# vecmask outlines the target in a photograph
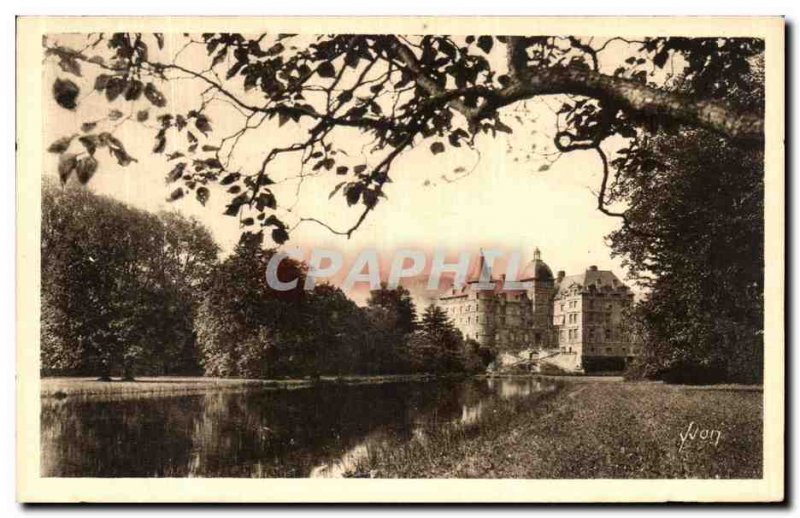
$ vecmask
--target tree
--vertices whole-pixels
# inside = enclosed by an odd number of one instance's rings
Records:
[[[402,334],[408,334],[414,330],[416,323],[416,311],[414,302],[407,288],[400,286],[391,290],[384,282],[379,289],[370,291],[370,295],[367,301],[367,307],[370,312],[375,313],[373,320],[397,331]]]
[[[370,363],[373,363],[371,370],[377,370],[383,372],[402,372],[408,367],[404,352],[406,341],[416,326],[416,308],[410,293],[405,287],[401,286],[391,289],[383,283],[380,288],[371,291],[367,302],[366,313],[373,336],[369,342],[372,347]]]
[[[54,142],[49,150],[59,155],[59,172],[64,180],[74,175],[87,182],[98,168],[97,150],[104,148],[121,167],[136,161],[113,132],[119,120],[154,126],[153,153],[164,154],[170,142],[168,181],[179,183],[170,196],[175,200],[193,191],[200,203],[207,203],[212,183],[224,186],[230,198],[225,214],[239,217],[243,228],[260,224],[278,244],[288,240],[288,226],[277,212],[279,203],[271,187],[289,159],[296,159],[293,174],[332,172],[343,177],[332,194],[342,193],[348,205],[362,205],[362,211],[350,228],[336,229],[321,220],[300,217],[299,222],[313,221],[338,234],[351,236],[381,199],[395,159],[410,148],[426,145],[436,155],[451,147],[473,147],[477,135],[516,132],[502,109],[528,99],[551,95],[562,102],[553,144],[558,152],[595,149],[605,165],[607,160],[601,144],[611,136],[634,137],[666,127],[685,126],[702,128],[737,142],[759,145],[764,141],[762,111],[737,104],[731,94],[747,86],[740,79],[750,71],[753,58],[763,53],[762,39],[658,37],[640,40],[580,38],[571,36],[458,36],[229,34],[184,35],[185,45],[165,48],[163,34],[117,33],[88,35],[88,43],[64,36],[45,41],[45,55],[59,65],[62,74],[53,85],[54,100],[67,110],[79,110],[78,93],[86,87],[103,94],[112,108],[106,118],[98,120],[94,112],[79,130]],[[235,161],[239,139],[263,124],[298,126],[298,140],[264,149],[256,165]],[[173,113],[163,92],[178,78],[194,80],[205,88],[195,108],[185,113]],[[216,138],[212,131],[215,105],[233,106],[242,116],[241,126],[232,134]],[[369,153],[368,159],[350,157],[340,146],[359,135]],[[180,56],[187,48],[203,50],[208,62],[194,68],[182,63]],[[606,175],[597,200],[603,212]],[[116,108],[130,102],[130,116]]]
[[[211,272],[203,294],[203,299],[195,325],[205,374],[213,376],[253,377],[271,377],[287,370],[287,363],[299,363],[293,356],[298,353],[301,337],[307,324],[304,320],[304,305],[305,293],[302,288],[305,271],[304,265],[292,260],[282,260],[278,270],[278,279],[285,281],[299,279],[298,288],[286,291],[273,290],[266,283],[266,267],[275,251],[263,249],[263,233],[244,233],[230,256]]]
[[[672,160],[664,149],[655,146],[663,155],[647,158],[647,148],[667,134],[709,145],[710,157],[719,149],[731,150],[732,156],[758,156],[763,146],[763,39],[655,37],[638,40],[565,36],[464,36],[221,34],[184,35],[186,45],[166,48],[162,34],[118,33],[89,35],[87,43],[74,36],[59,36],[45,41],[45,56],[61,68],[53,87],[54,101],[65,109],[81,112],[81,91],[87,88],[103,94],[110,104],[108,116],[98,119],[93,112],[76,131],[53,142],[48,150],[58,156],[58,169],[63,182],[74,176],[85,184],[106,160],[97,151],[103,149],[122,167],[136,162],[113,132],[124,121],[153,131],[153,154],[164,155],[168,182],[175,184],[170,200],[192,193],[202,205],[208,201],[213,185],[224,188],[229,199],[225,214],[239,218],[243,230],[258,226],[280,245],[288,239],[290,226],[272,187],[288,173],[295,177],[328,173],[342,178],[330,194],[343,196],[348,206],[360,206],[357,218],[346,229],[336,228],[322,220],[294,215],[297,224],[311,222],[350,238],[384,196],[397,156],[419,146],[436,155],[457,148],[474,148],[479,135],[517,134],[535,122],[524,118],[526,100],[547,97],[557,103],[552,153],[595,152],[602,175],[597,194],[598,211],[621,219],[616,247],[640,273],[654,270],[635,258],[663,254],[661,237],[676,246],[668,253],[689,252],[671,239],[678,234],[660,235],[648,245],[622,242],[673,215],[680,225],[706,201],[680,189],[694,180],[702,193],[708,185],[700,179],[681,178],[676,181],[651,163]],[[195,107],[181,114],[167,107],[171,100],[163,94],[179,78],[203,85]],[[242,137],[265,126],[289,140],[264,147],[255,161],[236,147]],[[220,106],[233,107],[242,117],[234,133],[218,136],[211,130]],[[674,279],[698,268],[673,264],[653,274]],[[738,315],[728,320],[726,336],[743,336],[745,318]],[[649,300],[651,304],[682,300],[669,294],[664,283]],[[428,334],[419,330],[411,337],[413,348],[424,349]],[[194,65],[186,65],[179,56],[187,49],[195,49]],[[705,176],[700,169],[688,163],[679,175]],[[655,332],[664,341],[665,333],[693,333],[683,327]],[[736,204],[743,200],[726,191],[719,199]],[[675,200],[652,200],[663,192],[675,194]],[[659,218],[647,218],[641,207],[652,207]],[[704,344],[723,331],[704,331]],[[345,144],[357,144],[364,152],[348,153]],[[706,145],[696,145],[694,153],[707,153]],[[672,203],[684,194],[691,204]],[[693,358],[710,358],[710,349]],[[520,103],[523,109],[511,112],[510,107]],[[673,141],[679,153],[684,141]],[[735,205],[721,208],[727,215]],[[682,325],[695,325],[689,318]]]
[[[630,271],[649,291],[634,313],[641,321],[640,333],[645,341],[644,374],[661,375],[676,380],[757,382],[761,380],[763,364],[763,223],[763,158],[761,152],[739,148],[712,134],[700,131],[693,134],[661,135],[640,143],[619,163],[620,171],[614,192],[630,202],[625,225],[610,235],[613,251],[623,256]]]
[[[359,307],[345,295],[341,289],[328,284],[316,285],[314,290],[308,294],[308,307],[305,314],[311,334],[309,338],[309,357],[313,365],[313,373],[334,375],[355,374],[399,373],[403,371],[403,364],[396,359],[392,360],[392,351],[387,351],[383,345],[387,345],[382,330],[376,328],[365,309]]]
[[[628,208],[621,214],[623,225],[609,236],[613,253],[623,256],[632,277],[648,290],[646,298],[632,310],[631,330],[644,342],[644,354],[633,370],[640,375],[658,376],[677,381],[703,382],[716,381],[761,382],[763,369],[764,181],[763,149],[755,147],[742,146],[705,130],[668,131],[664,129],[652,136],[644,135],[624,147],[612,163],[615,173],[608,192],[608,203],[624,203]],[[726,95],[740,105],[754,111],[764,110],[763,60],[752,61],[749,72],[735,78],[737,88],[729,88]],[[731,81],[725,73],[720,73],[718,84]]]
[[[464,341],[462,335],[448,319],[443,309],[431,303],[424,311],[417,331],[413,333],[409,340],[409,355],[413,367],[415,371],[445,373],[464,372],[466,360]]]
[[[42,254],[42,371],[49,372],[96,374],[107,380],[114,370],[132,378],[134,370],[160,374],[193,372],[197,364],[192,364],[194,343],[191,320],[196,300],[195,288],[216,259],[217,248],[208,231],[195,222],[176,215],[157,216],[130,208],[119,202],[92,194],[74,185],[61,189],[49,183],[43,185]]]

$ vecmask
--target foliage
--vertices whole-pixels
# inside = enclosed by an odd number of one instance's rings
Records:
[[[212,376],[257,377],[309,376],[359,374],[382,374],[407,372],[410,366],[404,350],[407,336],[414,325],[415,310],[409,292],[402,287],[392,290],[383,287],[372,293],[365,308],[360,308],[339,289],[327,284],[318,285],[308,293],[302,288],[306,272],[305,264],[283,259],[277,275],[282,281],[299,280],[297,289],[283,292],[271,289],[264,280],[267,263],[276,251],[262,249],[263,235],[246,233],[232,255],[221,263],[212,274],[196,324],[205,373]],[[422,371],[430,370],[428,366],[419,366]]]
[[[470,356],[468,360],[467,351],[462,334],[448,319],[443,309],[431,303],[424,311],[417,330],[409,338],[408,347],[411,366],[414,371],[429,371],[442,373],[470,371],[478,372],[484,368],[479,358]]]
[[[164,155],[171,201],[191,194],[205,206],[215,186],[227,197],[226,215],[237,217],[243,230],[257,228],[278,245],[289,240],[289,225],[273,187],[281,175],[330,174],[342,178],[331,193],[362,209],[353,224],[342,231],[318,219],[298,217],[349,237],[383,198],[398,156],[418,146],[435,155],[474,145],[478,136],[517,132],[526,120],[509,121],[504,109],[527,99],[553,95],[558,103],[553,143],[556,153],[596,151],[604,169],[596,203],[601,213],[622,218],[622,228],[611,236],[612,245],[640,279],[651,278],[651,293],[638,312],[652,370],[702,368],[724,378],[758,378],[751,367],[761,365],[762,265],[752,260],[762,256],[760,146],[763,142],[763,41],[758,39],[661,37],[637,39],[558,36],[427,35],[423,36],[347,34],[317,35],[209,33],[183,36],[185,45],[166,47],[161,33],[89,34],[87,44],[62,36],[45,40],[45,58],[60,68],[51,91],[56,104],[81,116],[82,88],[101,93],[109,103],[108,116],[98,119],[93,112],[75,132],[51,143],[61,181],[88,182],[108,158],[123,167],[137,161],[114,134],[122,120],[152,131],[154,155]],[[310,375],[344,366],[373,373],[400,368],[423,369],[422,358],[431,358],[438,371],[456,367],[455,338],[446,332],[414,327],[406,306],[389,304],[377,295],[366,312],[352,308],[335,290],[307,296],[265,294],[260,269],[271,252],[252,252],[251,265],[236,257],[216,270],[211,293],[205,297],[198,331],[204,338],[205,371],[228,376],[302,371]],[[256,159],[236,149],[241,137],[262,128],[276,129],[292,125],[292,141],[260,148]],[[191,109],[179,114],[166,94],[178,79],[197,82],[205,89]],[[125,337],[134,320],[116,328],[98,316],[88,343],[141,341],[142,337]],[[233,106],[243,117],[232,135],[216,135],[213,121],[220,106]],[[68,327],[65,309],[48,306],[46,332]],[[207,59],[195,68],[182,64],[180,54],[188,48]],[[75,363],[74,354],[54,347],[56,363]],[[349,154],[342,146],[355,138],[364,143],[363,153]],[[324,320],[330,305],[346,317]],[[300,323],[303,318],[317,323],[319,334]],[[58,292],[49,292],[42,300],[61,300]],[[125,349],[134,360],[147,352]],[[108,363],[107,353],[87,353]],[[620,213],[609,207],[614,204],[627,207]],[[128,317],[147,322],[148,314]],[[125,357],[119,346],[111,356]],[[617,141],[623,149],[608,150]]]
[[[562,102],[553,144],[559,152],[597,148],[610,136],[630,138],[663,128],[685,125],[704,128],[736,141],[763,142],[763,119],[758,109],[737,101],[736,94],[747,89],[741,78],[750,73],[753,57],[763,55],[763,41],[754,39],[662,37],[629,40],[618,37],[603,39],[557,36],[428,35],[424,36],[348,34],[318,35],[209,33],[183,36],[184,42],[166,48],[162,33],[88,34],[86,44],[64,37],[45,40],[45,55],[66,76],[55,79],[53,96],[63,108],[80,112],[79,89],[89,87],[109,101],[109,116],[98,120],[94,112],[78,132],[55,141],[49,150],[59,155],[59,169],[63,182],[75,173],[82,182],[88,181],[98,167],[97,150],[104,149],[122,167],[135,161],[114,133],[121,120],[138,123],[153,132],[153,154],[166,155],[168,182],[177,184],[169,198],[175,200],[191,193],[205,205],[215,184],[225,189],[229,200],[225,214],[238,217],[243,228],[261,226],[279,244],[290,238],[272,186],[285,167],[283,157],[295,160],[294,173],[337,174],[342,179],[331,194],[343,195],[348,206],[361,206],[362,211],[351,227],[340,231],[309,217],[336,233],[350,236],[384,196],[395,158],[412,148],[421,147],[437,155],[449,149],[474,146],[476,136],[515,132],[502,115],[504,108],[523,100],[549,95]],[[239,139],[265,124],[276,129],[291,124],[302,130],[292,142],[265,148],[256,161],[248,164],[235,160]],[[176,113],[165,94],[179,78],[201,84],[206,92],[187,113]],[[243,118],[233,135],[215,136],[213,120],[216,105],[234,106]],[[367,156],[352,157],[340,145],[361,134]],[[194,68],[180,61],[183,51],[207,58]]]
[[[616,171],[605,202],[625,204],[624,213],[605,212],[621,217],[624,225],[609,236],[613,252],[623,256],[632,276],[648,289],[647,297],[636,306],[629,321],[633,333],[645,342],[644,353],[628,372],[630,377],[661,377],[670,381],[695,383],[727,381],[761,382],[763,378],[763,327],[764,221],[763,148],[725,139],[702,129],[675,131],[664,128],[653,136],[643,135],[631,141],[610,164]],[[758,113],[764,113],[763,55],[749,59],[747,64],[715,61],[709,70],[696,61],[687,69],[687,77],[679,77],[673,87],[724,99]],[[607,178],[610,165],[604,163]]]
[[[42,211],[42,365],[42,372],[85,373],[107,376],[112,372],[185,373],[197,372],[192,325],[198,288],[216,259],[217,248],[207,230],[194,221],[174,214],[155,215],[129,208],[123,204],[72,186],[61,189],[46,183],[43,188]]]
[[[616,195],[630,201],[625,224],[610,236],[613,252],[623,255],[627,266],[640,282],[649,288],[648,296],[637,306],[638,332],[645,341],[645,355],[639,368],[642,375],[664,375],[673,380],[714,381],[729,380],[757,382],[762,379],[763,357],[763,253],[764,239],[763,216],[763,154],[760,150],[743,149],[705,132],[675,135],[663,134],[639,144],[620,159]]]

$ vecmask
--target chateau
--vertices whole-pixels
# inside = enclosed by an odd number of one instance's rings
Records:
[[[520,282],[529,283],[525,289],[503,290],[505,275],[495,280],[489,270],[485,271],[483,280],[490,279],[494,286],[490,289],[480,282],[480,273],[485,267],[482,259],[478,275],[472,275],[463,286],[453,288],[447,293],[439,297],[438,303],[465,337],[498,350],[498,366],[551,364],[568,371],[590,371],[620,369],[640,351],[624,327],[624,310],[632,305],[633,299],[632,291],[610,271],[591,266],[581,274],[566,276],[562,270],[554,277],[551,269],[541,258],[541,254],[537,247],[532,259],[522,270],[517,277]]]

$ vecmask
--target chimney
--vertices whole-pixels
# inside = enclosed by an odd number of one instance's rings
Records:
[[[565,275],[565,271],[561,270],[557,272],[557,281],[560,282],[564,279]]]
[[[589,268],[590,271],[598,271],[598,267],[595,265],[591,265]]]

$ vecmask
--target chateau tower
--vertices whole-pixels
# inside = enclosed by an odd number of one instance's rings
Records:
[[[541,252],[537,246],[533,253],[533,259],[522,271],[520,275],[520,281],[532,284],[526,292],[531,303],[531,326],[532,330],[531,345],[537,348],[551,348],[556,346],[555,336],[552,327],[553,316],[552,312],[553,308],[552,304],[555,293],[555,285],[552,270],[541,258]]]

